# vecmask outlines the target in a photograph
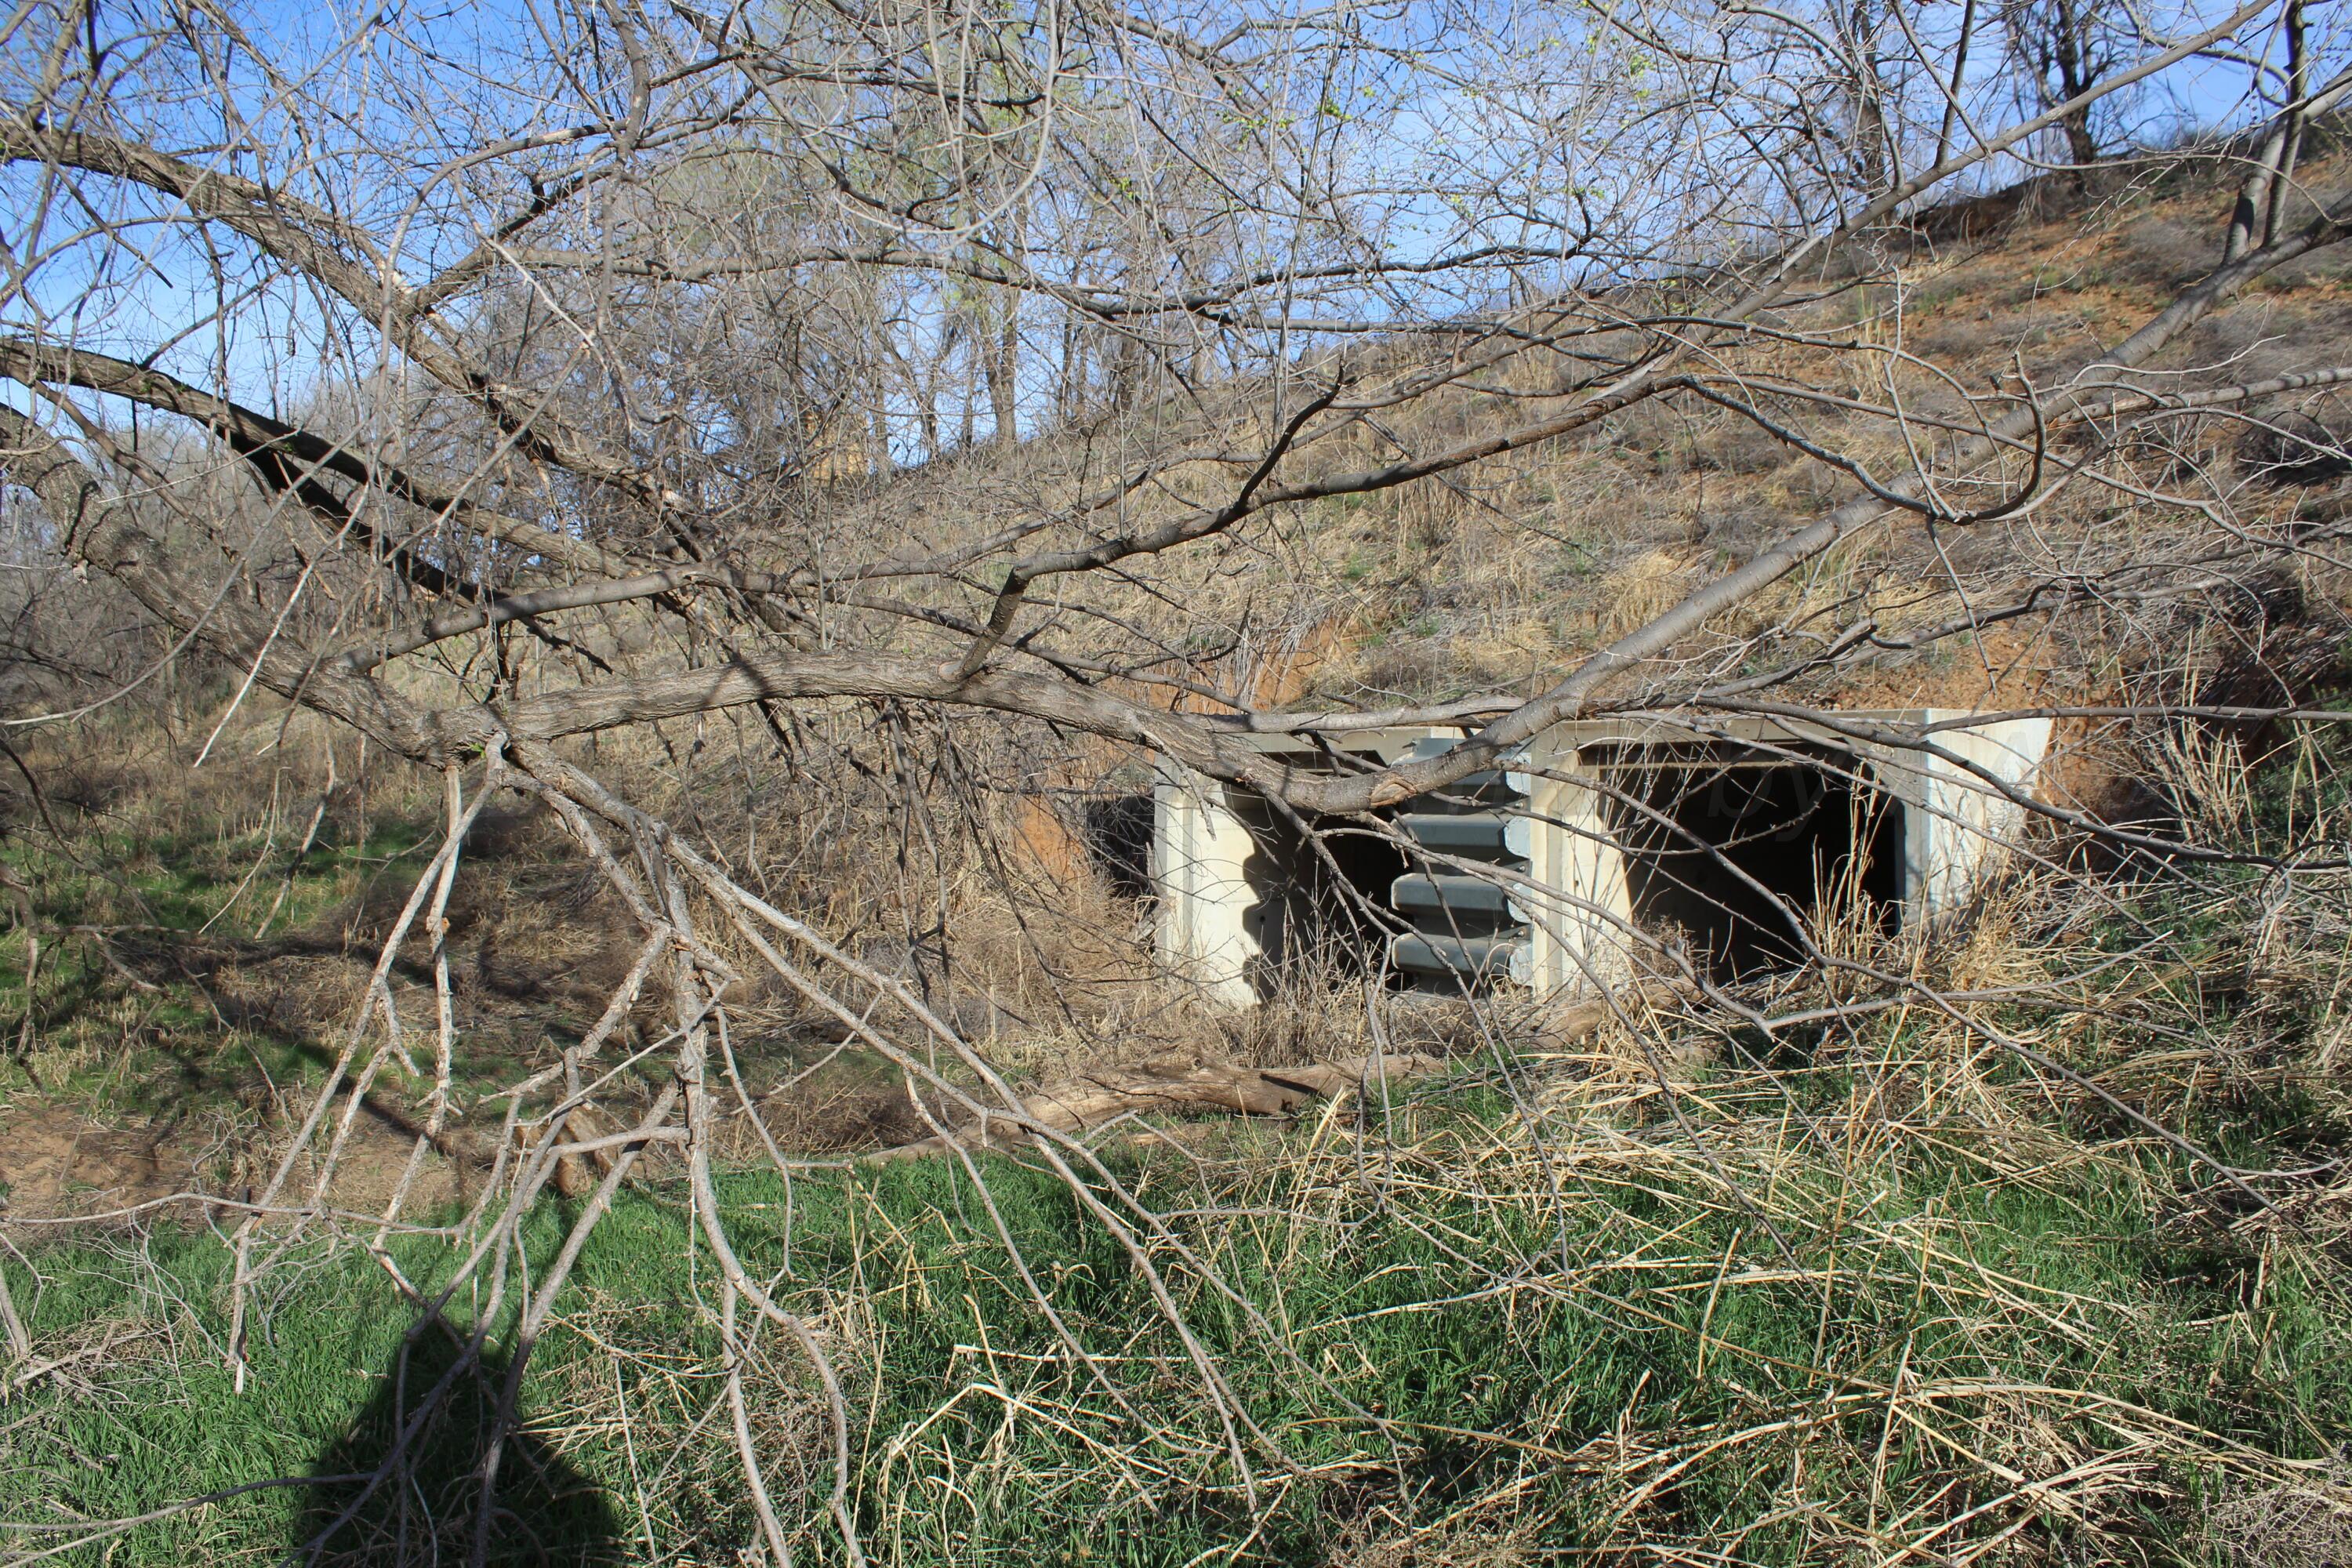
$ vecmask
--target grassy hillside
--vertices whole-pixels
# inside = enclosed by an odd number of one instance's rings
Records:
[[[2028,395],[2048,396],[2217,265],[2234,185],[2225,165],[2194,162],[2040,179],[2020,192],[1924,216],[1914,232],[1832,256],[1769,315],[1705,358],[1783,434],[1717,403],[1675,393],[1432,483],[1286,507],[1250,536],[1209,542],[1171,563],[1177,578],[1106,603],[1126,623],[1198,659],[1179,674],[1234,699],[1299,710],[1536,694],[1591,652],[1782,534],[1862,492],[1857,481],[1787,437],[1899,477],[1933,425],[1899,434],[1886,409],[1965,426]],[[2250,683],[2275,693],[2334,655],[2292,646],[2306,619],[2333,650],[2347,590],[2332,555],[2305,555],[2279,584],[2275,553],[2228,563],[2181,613],[2029,620],[1912,648],[1902,639],[2034,583],[2154,559],[2195,541],[2200,500],[2224,506],[2250,540],[2335,524],[2344,495],[2328,434],[2345,426],[2342,395],[2324,389],[2178,416],[2115,451],[2091,428],[2057,431],[2053,457],[2118,463],[2147,488],[2138,495],[2079,484],[2029,514],[1930,534],[1907,520],[1848,544],[1687,640],[1685,668],[1738,671],[1761,633],[1824,639],[1867,621],[1879,644],[1783,685],[1793,700],[1970,706],[2112,700],[2137,680],[2247,679],[2214,623],[2263,614],[2291,621]],[[1120,527],[1155,521],[1234,481],[1227,454],[1263,439],[1264,389],[1212,384],[1074,430],[843,488],[843,532],[908,529],[929,546],[1016,523],[1096,491],[1146,453],[1202,452],[1121,503]],[[1375,411],[1298,456],[1312,471],[1353,471],[1437,451],[1553,410],[1561,385],[1638,345],[1618,323],[1675,300],[1611,295],[1514,326],[1538,342],[1489,368],[1415,347],[1366,358],[1352,393]],[[2352,265],[2329,249],[2269,272],[2123,384],[2183,393],[2352,362]],[[2348,172],[2329,126],[2306,186],[2333,190]],[[1964,492],[1991,501],[2030,465],[2015,452]],[[1078,616],[1056,625],[1070,645],[1136,646]],[[1775,383],[1853,405],[1776,400]],[[940,601],[959,615],[985,612],[977,592]],[[1382,399],[1432,387],[1391,411]]]

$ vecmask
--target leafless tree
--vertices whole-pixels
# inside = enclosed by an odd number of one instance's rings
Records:
[[[2107,15],[2096,7],[2077,5],[2073,0],[2048,0],[2047,4],[2012,5],[2006,14],[2014,49],[2031,71],[2031,79],[2044,103],[2070,105],[2057,124],[2069,161],[2080,167],[2096,163],[2102,151],[2094,128],[2095,88],[2117,63]]]

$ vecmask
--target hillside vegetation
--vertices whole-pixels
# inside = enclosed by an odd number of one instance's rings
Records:
[[[839,1475],[869,1561],[1534,1563],[1570,1547],[1615,1560],[2336,1563],[2352,1547],[2342,1434],[2351,1428],[2346,873],[2333,861],[2283,878],[2274,858],[2351,839],[2341,743],[2325,725],[2126,721],[2076,724],[2067,802],[2194,821],[2197,842],[2255,858],[2107,861],[2085,885],[2055,834],[1945,943],[1846,934],[1942,998],[1838,1013],[1835,976],[1769,982],[1758,1005],[1817,1019],[1759,1030],[1667,988],[1577,1028],[1500,1000],[1406,1008],[1380,1045],[1453,1056],[1451,1075],[1275,1124],[1199,1124],[1175,1142],[1110,1136],[1096,1202],[1160,1216],[1126,1234],[1092,1224],[1069,1186],[1018,1153],[860,1163],[945,1120],[793,995],[751,983],[731,1002],[723,1197],[741,1260],[825,1341],[851,1437],[835,1452],[819,1386],[790,1343],[740,1341],[692,1246],[682,1169],[656,1146],[611,1200],[529,1363],[499,1495],[548,1561],[720,1561],[758,1527],[733,1466],[745,1432],[781,1506],[820,1512]],[[211,736],[221,681],[147,693],[74,731],[42,731],[10,781],[5,868],[19,902],[0,1007],[21,1023],[0,1106],[11,1330],[0,1502],[23,1549],[95,1562],[269,1561],[331,1526],[322,1562],[408,1562],[462,1551],[507,1359],[452,1373],[483,1286],[419,1321],[499,1163],[506,1086],[592,1029],[635,947],[625,912],[527,805],[477,818],[440,947],[417,934],[390,973],[404,1005],[430,1016],[437,953],[469,1045],[434,1134],[429,1063],[397,1063],[370,1083],[316,1223],[275,1244],[241,1394],[227,1365],[231,1210],[167,1194],[256,1195],[364,997],[376,947],[435,852],[439,781],[261,700]],[[681,819],[740,813],[743,873],[797,878],[834,942],[895,967],[1027,1087],[1118,1062],[1333,1059],[1367,1047],[1361,994],[1311,982],[1248,1016],[1205,1008],[1149,962],[1150,910],[1098,826],[1138,775],[1097,747],[1032,745],[1015,787],[973,788],[952,738],[875,752],[937,816],[909,819],[822,755],[848,728],[759,750],[693,725],[597,752]],[[1303,710],[1526,694],[1844,484],[1723,406],[1656,404],[1433,490],[1297,507],[1272,536],[1202,562],[1186,608],[1234,634],[1196,661],[1200,682]],[[2164,516],[2102,497],[1951,542],[1897,533],[1840,554],[1752,616],[1876,628],[1882,651],[1784,685],[1808,700],[1999,708],[2119,702],[2158,688],[2326,708],[2339,679],[2343,571],[2318,542],[2285,567],[2221,558],[2162,623],[2000,626],[1961,645],[1903,646],[1932,552],[1959,549],[2053,578],[2163,546]],[[1847,259],[1774,330],[1869,336],[1896,321],[1958,390],[2091,357],[2203,264],[2213,186],[2119,175],[2090,195],[2049,193],[1987,232]],[[2222,416],[2183,416],[2168,437],[2252,517],[2329,539],[2344,500],[2329,398],[2285,397]],[[2352,290],[2323,266],[2290,270],[2207,321],[2173,360],[2234,384],[2352,352]],[[1090,435],[1065,433],[896,477],[853,503],[920,519],[947,493],[1047,500],[1083,476]],[[540,1201],[478,1328],[501,1346],[607,1160],[576,1159]],[[397,1498],[354,1488],[371,1453],[445,1374],[462,1390],[425,1427],[428,1459]],[[649,994],[601,1115],[614,1127],[658,1095],[661,997]],[[1208,1365],[1286,1459],[1240,1468]],[[1471,383],[1413,407],[1416,442],[1513,389]],[[1136,1257],[1214,1261],[1163,1317]],[[753,1167],[763,1140],[799,1161],[790,1184]],[[409,1181],[399,1223],[366,1218]]]

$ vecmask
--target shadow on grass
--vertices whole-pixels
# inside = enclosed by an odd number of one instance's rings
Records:
[[[503,1357],[485,1353],[477,1365],[460,1368],[464,1334],[436,1320],[412,1331],[390,1362],[376,1394],[321,1455],[313,1471],[317,1482],[287,1561],[358,1568],[410,1568],[472,1563],[562,1565],[619,1563],[627,1555],[620,1521],[602,1489],[528,1429],[509,1430],[499,1446],[490,1508],[483,1514],[483,1479],[508,1368]]]

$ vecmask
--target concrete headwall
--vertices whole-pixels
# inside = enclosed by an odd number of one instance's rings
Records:
[[[1612,720],[1561,726],[1512,758],[1497,857],[1473,867],[1430,848],[1433,868],[1473,870],[1508,896],[1502,939],[1427,936],[1412,950],[1424,967],[1433,946],[1491,959],[1486,969],[1545,994],[1605,986],[1631,973],[1636,942],[1624,847],[1611,828],[1611,797],[1601,783],[1601,759],[1695,742],[1838,753],[1902,809],[1900,921],[1923,925],[1964,904],[2000,863],[2024,821],[2052,730],[2047,719],[1969,722],[1965,710],[1916,710],[1836,715],[1836,731],[1799,721],[1745,718],[1705,724]],[[1158,946],[1163,963],[1222,1001],[1247,1005],[1276,984],[1261,905],[1270,858],[1286,854],[1265,813],[1222,784],[1163,761],[1155,790],[1152,873],[1160,904]],[[1443,749],[1461,739],[1461,730],[1428,727],[1332,737],[1338,749],[1382,762]],[[1305,750],[1296,738],[1267,736],[1268,751]],[[1878,736],[1923,732],[1925,744],[1891,744]]]

